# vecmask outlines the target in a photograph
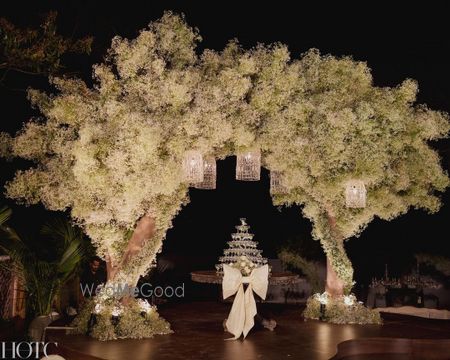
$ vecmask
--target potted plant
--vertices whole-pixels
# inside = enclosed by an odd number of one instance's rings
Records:
[[[41,341],[43,332],[46,327],[60,315],[54,311],[53,306],[55,299],[63,286],[73,275],[83,256],[83,239],[81,231],[65,221],[57,221],[42,228],[43,235],[56,241],[57,246],[52,249],[53,259],[49,260],[40,258],[22,239],[15,230],[5,224],[11,215],[11,210],[5,207],[0,210],[0,249],[12,259],[12,269],[8,268],[20,279],[27,294],[26,298],[27,314],[32,320],[29,327],[28,334],[33,341]]]

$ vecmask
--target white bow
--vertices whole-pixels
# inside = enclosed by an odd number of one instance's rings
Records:
[[[254,317],[257,313],[256,304],[253,293],[253,291],[263,299],[266,297],[268,286],[268,265],[254,269],[248,277],[244,277],[239,270],[228,265],[223,264],[224,275],[222,285],[224,299],[237,293],[234,300],[233,304],[226,323],[227,331],[234,335],[233,341],[237,339],[243,334],[244,339],[250,330],[254,325]],[[243,286],[244,282],[249,284],[245,292]]]

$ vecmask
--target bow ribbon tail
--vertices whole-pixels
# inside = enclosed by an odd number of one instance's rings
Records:
[[[254,325],[254,317],[257,313],[257,310],[255,298],[254,299],[252,284],[249,284],[246,290],[244,296],[246,313],[245,311],[245,321],[243,329],[243,336],[245,340],[245,338]]]
[[[226,323],[227,331],[234,335],[234,338],[230,338],[225,340],[237,340],[240,336],[245,325],[246,317],[245,298],[244,291],[242,283],[239,286],[239,288],[234,300],[233,304]]]

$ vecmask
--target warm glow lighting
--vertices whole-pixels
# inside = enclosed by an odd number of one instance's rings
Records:
[[[364,208],[366,205],[366,189],[363,180],[350,180],[346,185],[345,194],[346,207],[350,208]]]
[[[182,169],[183,181],[189,183],[193,183],[193,184],[202,182],[204,177],[203,168],[203,156],[199,151],[191,150],[186,152],[183,160]]]
[[[321,294],[316,294],[318,295],[318,299],[320,303],[326,305],[328,302],[328,294],[325,292]]]
[[[147,300],[143,299],[139,299],[139,305],[140,307],[142,312],[151,313],[153,309],[151,305],[149,304]]]
[[[97,314],[99,314],[103,309],[103,308],[101,304],[96,304],[94,309],[94,313]]]
[[[193,188],[194,187],[198,189],[215,189],[216,187],[216,176],[217,178],[216,162],[215,158],[210,156],[206,156],[208,157],[204,157],[203,164],[203,181],[198,183],[193,184]]]
[[[236,179],[244,181],[256,181],[260,180],[261,158],[261,154],[259,149],[244,152],[237,155],[236,172]]]
[[[123,311],[121,308],[116,306],[117,307],[114,307],[111,313],[111,314],[113,317],[117,317],[121,315]]]
[[[350,306],[354,305],[354,300],[353,296],[349,295],[344,295],[344,296],[343,300],[345,305]]]
[[[273,194],[285,194],[288,192],[286,187],[284,186],[282,173],[278,171],[271,171],[270,174],[270,193]]]

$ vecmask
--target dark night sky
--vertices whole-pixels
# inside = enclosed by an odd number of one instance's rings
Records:
[[[295,7],[293,2],[274,1],[271,6],[253,2],[251,6],[244,7],[248,2],[187,1],[183,2],[161,1],[127,1],[115,6],[112,2],[90,1],[26,1],[16,0],[2,5],[0,15],[24,26],[38,23],[39,15],[49,10],[58,10],[59,33],[79,37],[90,34],[95,37],[92,55],[64,59],[68,71],[78,71],[83,79],[90,83],[91,65],[101,61],[114,35],[132,38],[151,21],[160,17],[165,9],[185,13],[188,24],[198,27],[203,38],[199,51],[205,48],[222,49],[229,39],[236,38],[247,48],[262,43],[282,42],[288,45],[294,58],[313,46],[332,55],[351,55],[357,60],[367,61],[372,70],[375,84],[381,86],[394,86],[409,77],[418,80],[420,90],[418,102],[427,104],[434,109],[450,111],[450,43],[445,18],[446,10],[427,2],[427,8],[409,6],[398,12],[387,6],[356,8],[333,8],[323,3],[310,7]],[[235,158],[230,158],[218,163],[218,188],[214,191],[191,190],[191,202],[174,221],[174,228],[169,232],[163,249],[165,253],[188,254],[199,257],[199,267],[211,267],[222,250],[240,216],[247,217],[250,225],[266,255],[273,256],[278,246],[290,238],[299,237],[311,242],[309,222],[301,217],[299,208],[278,210],[270,204],[268,172],[263,172],[262,181],[253,183],[234,181]],[[347,249],[356,269],[357,279],[363,280],[373,275],[381,275],[387,261],[392,271],[401,271],[412,259],[412,254],[420,251],[450,255],[448,243],[447,224],[450,213],[448,190],[443,196],[444,206],[438,214],[429,215],[421,211],[413,211],[391,222],[375,220],[358,239],[351,239],[347,244]],[[0,99],[3,116],[0,122],[0,130],[14,133],[33,114],[23,92],[1,88]],[[16,207],[11,201],[1,198],[0,203],[6,203],[15,209],[15,227],[33,232],[37,225],[56,215],[45,211],[38,205],[30,208]],[[46,79],[25,77],[12,73],[7,79],[7,86],[14,88],[32,86],[44,89],[48,88]],[[7,163],[1,159],[1,184],[12,177],[13,170],[25,164],[19,161]],[[431,144],[440,151],[445,169],[449,169],[450,140]]]

